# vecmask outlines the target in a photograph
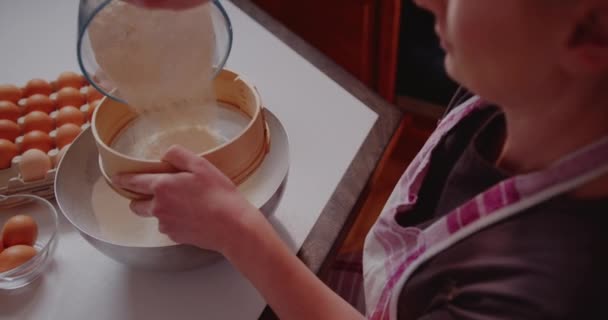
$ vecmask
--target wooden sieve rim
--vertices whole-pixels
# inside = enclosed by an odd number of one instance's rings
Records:
[[[236,137],[200,154],[201,157],[219,158],[219,164],[209,159],[213,163],[237,185],[243,182],[257,170],[270,150],[271,144],[271,136],[258,90],[237,74],[231,71],[224,69],[216,79],[223,81],[223,92],[230,92],[225,96],[218,95],[218,102],[237,109],[249,117],[249,123]],[[133,166],[130,170],[116,170],[114,174],[125,173],[149,173],[176,172],[175,168],[163,161],[139,159],[120,153],[110,147],[106,141],[113,141],[126,125],[133,120],[135,114],[123,111],[111,110],[113,104],[123,104],[113,100],[109,100],[106,96],[95,111],[93,117],[92,131],[100,153],[100,170],[105,179],[115,191],[124,196],[133,199],[141,199],[143,196],[113,186],[107,172],[102,153],[105,153],[106,157]],[[97,123],[102,111],[106,113],[120,113],[123,124],[114,125],[111,130],[105,130],[104,135],[109,139],[103,140],[97,129]],[[238,100],[239,97],[245,99],[243,103],[234,103],[226,100]],[[248,151],[243,159],[241,150]],[[240,150],[234,146],[230,149],[232,144],[240,145]],[[141,166],[142,170],[132,169]],[[251,137],[259,137],[253,141]],[[242,96],[248,96],[247,100]],[[106,122],[112,122],[106,118]],[[226,163],[230,161],[235,163]]]

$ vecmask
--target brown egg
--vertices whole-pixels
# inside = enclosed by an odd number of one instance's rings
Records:
[[[61,149],[65,146],[69,145],[80,133],[81,127],[75,124],[68,123],[63,125],[56,130],[56,135],[55,140],[57,148]]]
[[[25,110],[23,114],[27,114],[33,111],[40,111],[44,112],[48,114],[55,110],[55,104],[48,96],[40,94],[34,94],[26,99],[24,105]]]
[[[50,83],[45,80],[36,78],[31,80],[27,82],[24,88],[23,93],[25,97],[28,97],[35,94],[49,95],[53,93],[53,89]]]
[[[73,72],[67,71],[60,74],[56,81],[56,85],[58,90],[66,87],[70,87],[78,89],[85,85],[86,81],[82,75]]]
[[[42,131],[48,133],[55,129],[55,125],[53,119],[47,114],[43,112],[39,111],[34,111],[29,113],[24,117],[22,119],[22,123],[20,123],[22,127],[22,131],[25,133],[30,132],[36,130]]]
[[[7,220],[4,225],[2,231],[2,240],[5,246],[9,247],[17,245],[24,245],[33,246],[36,241],[38,233],[38,227],[36,221],[31,217],[27,215],[16,215]]]
[[[37,252],[35,248],[25,245],[15,245],[17,246],[8,247],[0,253],[0,272],[6,272],[10,270],[14,269],[22,265],[36,256]]]
[[[14,121],[12,122],[17,122],[18,119],[21,115],[21,109],[14,103],[7,100],[3,100],[5,101],[0,101],[0,119],[4,119]]]
[[[4,139],[0,139],[0,170],[9,168],[14,157],[18,155],[18,149],[16,145],[12,142]]]
[[[41,131],[35,130],[25,134],[21,143],[21,149],[20,147],[22,153],[27,151],[31,149],[37,149],[42,151],[46,153],[46,152],[50,151],[53,147],[53,141],[47,133]]]
[[[80,126],[85,123],[86,119],[84,114],[80,110],[75,107],[71,106],[65,106],[58,111],[55,120],[56,118],[57,128],[67,123],[72,123]]]
[[[48,154],[40,150],[36,149],[31,149],[23,153],[18,164],[21,179],[25,182],[37,181],[46,178],[48,171],[52,169],[52,162]]]
[[[22,98],[23,94],[21,90],[16,86],[8,84],[3,84],[5,85],[0,85],[0,100],[5,100],[10,101],[14,103],[16,103]]]
[[[0,139],[5,139],[10,141],[15,143],[15,139],[19,136],[21,131],[20,130],[19,126],[15,122],[8,120],[4,119],[0,120]]]
[[[57,92],[56,100],[59,109],[65,106],[72,106],[79,107],[86,103],[84,96],[80,92],[79,90],[71,87],[65,87]]]
[[[87,88],[86,86],[86,94],[87,102],[89,102],[89,103],[93,101],[98,100],[103,98],[103,94],[96,89],[92,86],[88,86]]]

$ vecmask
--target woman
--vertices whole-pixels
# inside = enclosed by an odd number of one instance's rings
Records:
[[[451,319],[588,318],[602,309],[600,298],[608,282],[604,271],[608,265],[605,253],[608,237],[603,230],[608,203],[608,3],[604,0],[417,0],[418,4],[436,15],[436,30],[446,51],[446,69],[451,77],[477,95],[452,111],[442,122],[403,176],[366,241],[363,265],[367,317],[374,319]],[[254,284],[281,319],[363,319],[363,315],[323,284],[287,249],[265,218],[238,193],[234,185],[208,162],[179,147],[173,147],[163,158],[182,172],[174,174],[145,174],[116,177],[115,182],[125,188],[152,196],[151,200],[132,202],[131,209],[139,215],[158,217],[161,230],[176,241],[220,252]]]

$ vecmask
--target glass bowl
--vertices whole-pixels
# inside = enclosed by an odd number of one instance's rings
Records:
[[[78,17],[77,44],[77,56],[79,65],[82,72],[91,84],[99,91],[109,97],[122,103],[127,103],[119,95],[115,84],[111,81],[100,67],[96,60],[89,37],[88,27],[98,14],[112,2],[125,0],[80,0]],[[210,11],[211,21],[215,33],[216,47],[213,59],[213,64],[214,78],[225,65],[232,48],[233,36],[232,26],[229,18],[225,10],[218,0],[214,0],[205,5],[211,5]],[[176,11],[168,10],[163,10],[169,14],[175,14]]]
[[[29,195],[18,195],[6,196],[0,195],[0,227],[4,226],[5,222],[12,217],[18,215],[27,215],[31,217],[36,221],[38,228],[38,235],[34,246],[37,250],[37,254],[27,262],[13,269],[0,273],[0,290],[6,290],[17,289],[26,286],[31,283],[43,274],[51,260],[55,250],[57,241],[58,220],[58,216],[57,212],[51,203],[44,199],[37,196]]]

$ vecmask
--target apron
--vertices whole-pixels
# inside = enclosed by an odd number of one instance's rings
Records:
[[[399,181],[377,221],[366,238],[363,256],[363,273],[366,310],[369,319],[397,319],[397,304],[400,293],[408,279],[416,269],[431,258],[461,240],[485,228],[522,212],[529,208],[561,194],[569,192],[603,175],[608,173],[608,136],[595,143],[565,157],[550,167],[543,170],[506,179],[480,194],[435,222],[424,230],[414,227],[402,227],[396,221],[395,216],[397,212],[406,212],[415,206],[418,194],[430,163],[432,152],[443,137],[463,119],[473,112],[489,106],[475,96],[455,109],[443,119]]]

